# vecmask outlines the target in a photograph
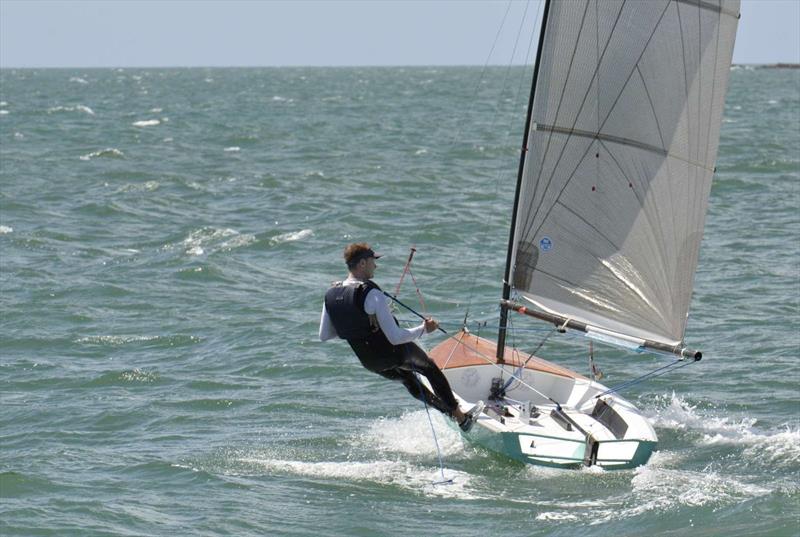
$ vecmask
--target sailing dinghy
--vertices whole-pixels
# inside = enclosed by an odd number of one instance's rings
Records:
[[[464,331],[442,342],[430,352],[466,408],[476,400],[487,400],[487,407],[468,436],[490,448],[526,463],[565,468],[596,466],[608,469],[632,468],[646,463],[657,445],[657,436],[651,424],[634,405],[596,381],[532,355],[505,346],[509,311],[516,311],[597,340],[636,350],[673,354],[686,363],[700,359],[700,353],[684,346],[684,335],[719,140],[719,133],[739,13],[739,0],[547,0],[543,14],[512,215],[497,344]]]

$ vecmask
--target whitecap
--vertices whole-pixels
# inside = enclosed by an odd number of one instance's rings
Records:
[[[9,115],[9,111],[4,109],[2,110],[0,110],[0,115]]]
[[[274,245],[286,242],[290,242],[304,239],[313,235],[313,231],[310,229],[303,229],[303,230],[281,234],[271,238],[270,243]]]
[[[160,113],[164,110],[161,108],[153,108],[148,111],[151,113]]]
[[[142,120],[132,123],[133,126],[138,127],[144,127],[160,125],[161,121],[157,119],[152,119],[150,120]]]
[[[239,234],[232,238],[223,242],[219,246],[220,250],[228,251],[251,244],[257,240],[255,236],[251,234]]]
[[[83,105],[79,105],[73,106],[58,106],[49,108],[47,111],[50,114],[58,112],[74,112],[76,111],[85,113],[89,115],[95,115],[94,111],[90,107]]]
[[[90,153],[80,156],[80,160],[88,161],[94,158],[124,158],[123,152],[115,148],[108,148]]]
[[[116,335],[93,335],[91,336],[86,336],[76,339],[75,343],[103,344],[106,345],[121,345],[130,343],[147,342],[160,339],[160,336],[134,335],[128,335],[124,336]]]
[[[0,101],[0,107],[4,107],[8,105],[8,102],[4,101]]]
[[[233,229],[227,228],[219,228],[205,227],[191,232],[188,237],[183,240],[182,245],[187,255],[199,256],[205,254],[207,250],[211,252],[222,251],[229,251],[233,249],[248,245],[256,241],[256,237],[251,234],[242,234]]]
[[[25,138],[25,135],[19,132],[15,132],[14,134],[14,138],[16,139],[20,139],[20,140]]]
[[[428,150],[426,149],[419,149],[415,151],[415,155],[423,155],[428,153]]]
[[[0,225],[0,235],[5,234],[9,234],[13,232],[13,228],[10,226]]]
[[[148,192],[157,190],[160,186],[160,183],[157,181],[152,180],[142,183],[126,184],[115,191],[115,193],[140,192]]]
[[[773,99],[772,99],[767,102],[767,103],[771,105],[778,104],[778,101]]]
[[[574,521],[578,520],[578,516],[572,513],[564,512],[543,512],[536,515],[536,520],[547,521]]]
[[[71,82],[73,82],[81,84],[88,84],[88,81],[80,77],[72,77],[68,80]]]
[[[241,150],[240,147],[236,146],[230,146],[232,147],[227,147],[222,150],[225,152],[238,152]]]

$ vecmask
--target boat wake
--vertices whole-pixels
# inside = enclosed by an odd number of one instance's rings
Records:
[[[389,486],[394,486],[428,495],[469,499],[468,491],[471,476],[465,472],[449,470],[445,470],[445,478],[453,480],[452,484],[442,485],[435,484],[442,479],[439,469],[431,466],[424,466],[407,461],[386,459],[370,461],[310,461],[290,460],[255,454],[240,457],[237,462],[249,468],[249,473],[263,473],[271,475],[280,474],[350,483],[366,482]]]
[[[744,418],[738,419],[727,416],[720,417],[699,409],[696,405],[692,405],[675,393],[658,397],[655,409],[651,409],[648,416],[657,428],[693,433],[699,435],[697,441],[701,446],[744,447],[742,454],[746,460],[754,461],[771,466],[797,466],[800,462],[800,426],[783,425],[777,430],[763,430],[757,426],[756,418]]]
[[[377,451],[384,454],[389,453],[394,453],[428,458],[437,456],[436,441],[444,457],[453,456],[463,456],[465,452],[465,445],[461,436],[455,429],[448,426],[444,418],[437,411],[431,410],[431,416],[436,437],[435,441],[424,409],[406,413],[399,418],[381,418],[370,426],[354,440],[361,447]]]

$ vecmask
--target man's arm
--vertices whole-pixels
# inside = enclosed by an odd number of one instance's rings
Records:
[[[319,338],[321,341],[325,341],[339,337],[334,327],[326,310],[325,303],[323,303],[321,318],[319,332]]]
[[[389,309],[387,300],[380,290],[372,289],[367,296],[364,305],[365,312],[369,315],[376,315],[381,329],[391,344],[398,345],[412,341],[420,337],[425,331],[425,322],[411,329],[405,329],[397,325]]]

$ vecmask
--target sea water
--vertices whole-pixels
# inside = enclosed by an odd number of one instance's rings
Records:
[[[733,67],[686,343],[705,352],[703,361],[624,391],[650,417],[660,438],[660,449],[645,466],[629,471],[562,471],[522,465],[468,443],[438,415],[431,416],[451,485],[432,485],[442,476],[425,409],[402,388],[362,369],[346,345],[316,340],[322,296],[330,282],[345,275],[340,252],[351,241],[368,241],[382,253],[376,281],[393,290],[412,246],[418,249],[399,296],[457,330],[467,314],[470,330],[495,337],[501,282],[530,72],[521,68],[368,68],[1,70],[0,77],[0,531],[1,535],[364,535],[557,535],[797,535],[800,531],[800,311],[800,70]],[[612,386],[666,364],[670,359],[595,346],[595,359]],[[576,336],[553,337],[538,354],[587,374],[588,342]],[[550,328],[515,316],[513,339],[523,349],[533,350]],[[441,335],[423,339],[431,347]]]

